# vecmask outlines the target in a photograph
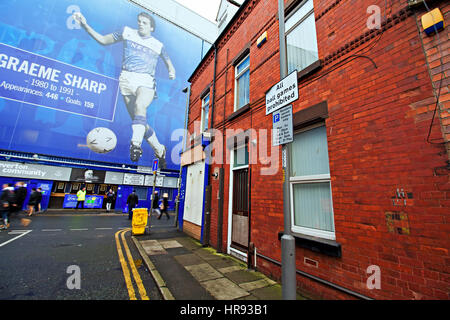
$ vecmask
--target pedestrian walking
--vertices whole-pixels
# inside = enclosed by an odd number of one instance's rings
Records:
[[[10,184],[3,184],[2,186],[2,190],[0,194],[0,213],[3,221],[3,225],[0,226],[0,230],[5,230],[9,228],[10,225],[9,220],[12,204],[15,200],[14,191],[15,190],[8,185]]]
[[[161,212],[159,206],[159,197],[158,192],[156,189],[154,192],[152,203],[151,213],[156,212],[159,217],[161,214]]]
[[[0,229],[4,230],[9,228],[12,218],[16,218],[20,211],[17,202],[17,195],[12,184],[4,184],[0,196],[0,213],[3,220],[3,225],[0,225]],[[30,219],[21,218],[21,222],[22,226],[27,226],[31,223]]]
[[[133,214],[132,210],[137,206],[138,202],[138,197],[136,193],[136,190],[133,189],[133,192],[129,195],[127,199],[128,209],[128,219],[131,220],[132,220],[132,216]]]
[[[106,202],[106,206],[107,212],[110,212],[112,204],[113,204],[115,195],[114,191],[111,189],[110,188],[107,194]]]
[[[170,217],[168,213],[168,205],[169,207],[168,200],[168,194],[164,192],[160,208],[161,210],[161,212],[159,216],[158,215],[158,219],[160,219],[164,213],[169,221]]]
[[[42,190],[39,186],[39,188],[37,188],[37,191],[36,189],[38,195],[37,198],[35,206],[35,212],[37,213],[41,212],[41,208],[42,194]]]
[[[36,189],[37,188],[32,188],[32,193],[31,191],[30,197],[28,201],[27,208],[28,206],[28,216],[32,216],[34,212],[35,207],[39,198],[39,195]]]
[[[26,187],[25,186],[24,182],[20,181],[16,183],[15,187],[16,201],[16,205],[17,205],[15,209],[19,212],[22,211],[25,200],[28,192]]]
[[[84,209],[84,204],[86,193],[86,187],[83,187],[82,189],[77,192],[77,203],[76,208],[77,210],[79,206],[81,203],[81,209]]]

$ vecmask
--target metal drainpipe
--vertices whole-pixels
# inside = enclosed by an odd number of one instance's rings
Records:
[[[218,210],[217,243],[217,251],[222,254],[223,251],[223,240],[222,242],[223,234],[223,219],[224,197],[224,164],[222,159],[221,167],[219,170],[219,189]],[[223,137],[222,142],[225,138],[225,115],[226,103],[227,81],[227,73],[229,54],[229,49],[227,49],[226,57],[225,76],[225,86],[224,97],[223,118],[223,122],[222,135]],[[222,148],[222,156],[223,154],[223,146]]]
[[[189,86],[183,89],[182,91],[187,94],[185,112],[184,128],[182,146],[182,152],[180,156],[181,158],[182,153],[184,153],[186,149],[186,142],[187,120],[188,112],[189,108],[190,92],[191,87]],[[179,179],[178,190],[177,194],[176,205],[176,212],[174,226],[178,228],[179,203],[180,205],[180,193],[182,177],[182,167],[180,162]]]
[[[210,192],[207,193],[209,206],[208,211],[205,212],[205,222],[203,242],[203,246],[208,246],[210,241],[210,231],[211,215],[210,210],[211,212],[211,206],[212,190],[210,189]],[[215,128],[214,127],[214,112],[215,102],[216,80],[217,56],[217,47],[214,42],[214,61],[213,84],[212,100],[211,111],[211,129]],[[211,189],[211,174],[209,169],[208,172],[207,185]],[[211,152],[209,152],[208,157],[208,167],[210,170],[211,159]],[[212,141],[212,136],[211,139]]]

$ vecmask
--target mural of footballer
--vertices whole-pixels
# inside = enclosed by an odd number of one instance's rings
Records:
[[[138,29],[133,29],[127,26],[124,27],[121,32],[116,32],[104,35],[99,34],[91,27],[87,23],[87,19],[79,12],[75,12],[73,17],[87,33],[101,45],[108,45],[123,41],[124,48],[123,55],[122,70],[119,79],[119,87],[129,114],[132,120],[132,136],[130,146],[130,160],[137,163],[143,153],[141,145],[144,139],[149,143],[159,161],[160,168],[165,168],[166,147],[159,142],[155,132],[147,122],[147,108],[149,107],[156,95],[156,86],[155,75],[156,67],[159,57],[161,57],[167,68],[171,80],[175,79],[175,69],[162,43],[151,35],[155,28],[155,21],[148,13],[144,12],[138,13],[137,20]]]

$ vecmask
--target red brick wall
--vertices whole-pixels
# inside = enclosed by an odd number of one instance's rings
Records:
[[[195,224],[185,220],[183,222],[183,232],[196,239],[199,240],[201,239],[201,226],[199,226]]]
[[[446,144],[447,153],[450,155],[450,101],[449,80],[450,60],[449,47],[450,29],[447,27],[437,35],[427,36],[424,31],[420,28],[420,34],[423,44],[429,73],[432,80],[435,97],[439,97],[439,107],[437,108],[436,117],[433,125],[441,126],[444,140]],[[447,25],[450,20],[450,4],[443,4],[438,6]],[[424,106],[419,110],[416,111],[419,113],[425,113],[429,111],[434,111],[436,104],[430,103]],[[425,12],[423,9],[417,16],[418,25],[421,25],[421,17]],[[431,141],[433,142],[440,142],[439,141]]]
[[[407,11],[405,1],[395,2],[387,11],[388,22],[381,34],[367,29],[366,22],[369,16],[366,12],[368,5],[379,5],[384,15],[385,0],[371,1],[315,1],[315,11],[319,56],[323,61],[322,69],[299,81],[299,100],[293,104],[293,113],[326,100],[330,117],[326,120],[336,239],[342,246],[342,258],[336,258],[296,247],[297,269],[364,295],[377,299],[449,299],[450,286],[449,271],[449,219],[450,187],[446,165],[448,157],[444,143],[430,144],[426,140],[433,113],[435,100],[427,63],[432,70],[438,66],[431,41],[425,55],[416,22],[424,10]],[[218,44],[214,127],[225,133],[225,129],[271,129],[272,118],[265,115],[265,92],[280,79],[278,41],[277,2],[267,0],[250,1],[243,13],[245,19],[239,19]],[[259,169],[267,166],[259,162],[251,165],[251,239],[259,253],[278,261],[282,260],[278,232],[283,230],[282,173],[280,169],[276,175],[262,176]],[[250,41],[250,111],[230,121],[225,120],[233,112],[234,68],[230,63]],[[194,119],[199,120],[201,102],[199,96],[206,86],[213,83],[214,58],[212,53],[192,79],[189,126],[192,133]],[[298,288],[313,297],[348,300],[351,296],[298,275]],[[448,91],[444,90],[441,95],[445,109],[432,127],[431,141],[442,142],[448,129]],[[212,180],[211,245],[217,247],[218,180]],[[229,177],[229,165],[225,164],[224,214],[223,225],[223,249],[227,244]],[[367,269],[371,265],[378,265],[381,270],[381,290],[366,288]],[[259,257],[256,263],[261,271],[280,279],[280,267]],[[256,48],[256,40],[264,31],[268,31],[268,41],[260,48]],[[442,47],[444,61],[448,61],[448,35]],[[317,269],[304,263],[304,257],[317,261]],[[396,190],[404,190],[407,200],[396,198]],[[350,56],[357,54],[371,58],[358,57],[352,60]],[[448,6],[443,9],[448,20]],[[441,37],[441,42],[448,31],[448,26]]]

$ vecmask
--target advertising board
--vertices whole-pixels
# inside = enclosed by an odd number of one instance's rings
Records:
[[[87,183],[103,183],[105,179],[105,177],[106,171],[87,169],[73,168],[72,170],[70,179],[71,181]]]
[[[103,196],[93,195],[86,195],[86,197],[84,203],[84,208],[95,209],[93,208],[97,209],[102,208],[103,202]],[[63,204],[63,208],[76,208],[77,202],[77,196],[74,194],[66,194],[64,200]]]
[[[48,180],[69,181],[71,175],[72,169],[70,168],[52,166],[24,163],[16,162],[0,161],[0,176],[7,177],[14,177],[32,179]]]
[[[155,158],[163,159],[168,170],[179,168],[170,157],[172,148],[181,141],[171,141],[171,135],[173,131],[184,127],[186,96],[181,90],[187,86],[187,79],[200,61],[204,48],[204,41],[188,32],[126,0],[41,0],[10,0],[0,2],[0,119],[0,149],[27,152],[114,163],[150,166]]]

